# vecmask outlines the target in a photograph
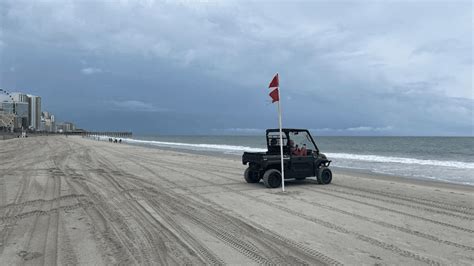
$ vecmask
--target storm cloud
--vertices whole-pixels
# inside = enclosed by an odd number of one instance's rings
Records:
[[[472,1],[344,1],[51,1],[7,1],[0,2],[0,86],[11,91],[20,91],[43,96],[43,108],[54,113],[62,120],[73,120],[81,127],[92,129],[129,129],[139,133],[188,134],[255,134],[266,128],[277,126],[276,106],[269,101],[267,84],[276,72],[280,73],[284,126],[310,128],[323,135],[473,135],[473,96]]]

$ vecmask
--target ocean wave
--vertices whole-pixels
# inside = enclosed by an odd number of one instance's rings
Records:
[[[366,155],[346,153],[328,153],[324,152],[328,157],[330,159],[339,159],[368,162],[383,163],[395,163],[413,165],[439,166],[463,169],[474,169],[474,163],[457,161],[446,161],[400,157],[373,155]],[[148,140],[142,140],[126,138],[123,138],[122,141],[128,143],[158,146],[163,147],[176,148],[205,151],[219,151],[225,153],[239,154],[244,151],[251,152],[265,152],[267,149],[246,146],[219,144],[204,144],[206,143],[199,144],[189,143],[171,142]],[[99,137],[103,140],[106,140],[110,137]]]
[[[126,138],[121,140],[128,143],[145,144],[164,147],[178,148],[207,151],[211,151],[234,152],[245,152],[243,151],[252,152],[265,152],[267,149],[249,147],[247,146],[228,145],[222,144],[200,144],[186,143],[170,142],[158,141],[144,140],[130,139]]]
[[[467,162],[451,161],[430,160],[426,159],[421,159],[401,157],[382,156],[376,155],[366,155],[343,153],[324,153],[330,158],[353,160],[370,162],[391,163],[409,164],[439,166],[450,167],[454,168],[467,169],[474,169],[474,163]]]

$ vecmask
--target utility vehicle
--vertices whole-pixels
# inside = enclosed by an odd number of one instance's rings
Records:
[[[283,151],[285,180],[290,179],[303,180],[308,177],[316,177],[317,183],[322,184],[329,184],[332,180],[332,173],[329,167],[331,161],[327,159],[326,155],[320,152],[313,139],[309,131],[305,129],[290,129],[286,128],[282,129]],[[281,186],[281,167],[280,140],[279,129],[266,129],[267,152],[244,152],[241,162],[249,167],[245,170],[244,177],[247,183],[258,183],[262,178],[266,187],[271,188],[275,188]]]

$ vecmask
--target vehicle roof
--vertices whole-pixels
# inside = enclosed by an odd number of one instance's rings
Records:
[[[310,131],[306,129],[301,129],[287,128],[282,128],[282,131],[288,132],[293,131]],[[267,129],[266,131],[267,133],[270,132],[279,132],[279,129]]]

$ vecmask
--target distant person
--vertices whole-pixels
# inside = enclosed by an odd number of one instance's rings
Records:
[[[123,140],[119,139],[119,143],[122,143],[122,141]]]

